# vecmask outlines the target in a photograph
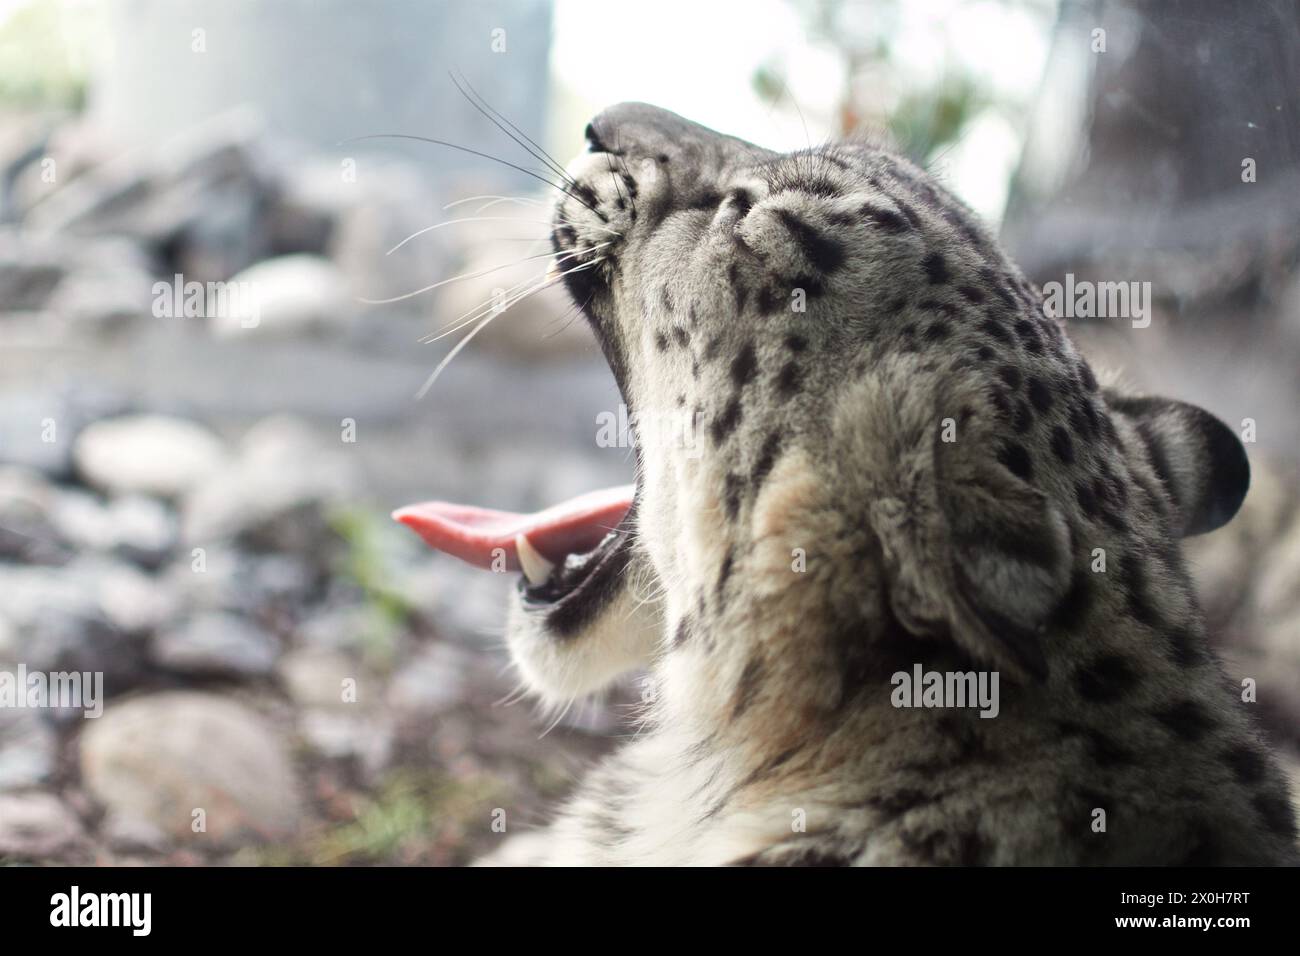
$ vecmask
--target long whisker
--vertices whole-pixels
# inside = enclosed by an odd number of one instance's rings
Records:
[[[343,140],[337,145],[343,145],[366,140],[387,138],[417,141],[454,149],[492,161],[516,170],[542,182],[566,194],[590,210],[603,221],[607,221],[606,217],[587,202],[567,188],[556,183],[532,170],[484,152],[446,141],[412,134],[386,133],[382,134],[369,134]]]
[[[414,239],[433,231],[449,226],[472,222],[488,222],[495,221],[514,222],[523,224],[552,226],[552,222],[545,220],[530,220],[509,216],[473,216],[449,220],[425,227],[409,235],[387,251],[385,255],[390,255]]]
[[[526,197],[504,196],[489,194],[467,197],[449,202],[442,207],[443,211],[477,200],[494,200],[493,204],[505,201],[510,201],[522,204],[537,206],[549,205],[545,201]],[[478,208],[475,212],[480,212],[488,206]]]
[[[494,300],[498,293],[494,294],[443,326],[439,331],[430,333],[417,340],[422,344],[429,344],[472,324],[493,308]],[[508,301],[515,294],[531,283],[538,281],[539,277],[533,274],[500,291],[499,295]]]
[[[455,75],[451,75],[451,79],[463,95],[490,120],[535,158],[545,163],[565,181],[576,186],[576,180],[538,144],[490,104],[486,100],[469,82],[462,72],[458,81]],[[473,99],[466,93],[466,89],[473,93]],[[528,145],[521,141],[518,137],[522,138]],[[511,130],[519,136],[512,135]]]
[[[456,281],[481,277],[526,262],[551,256],[550,251],[531,255],[527,255],[517,260],[474,272],[466,273],[448,278],[428,286],[403,295],[385,299],[375,299],[359,298],[358,301],[370,305],[390,304],[408,299]]]
[[[542,225],[550,227],[555,225],[555,221],[549,220],[529,220],[511,216],[500,216],[494,217],[472,216],[449,220],[420,229],[406,237],[386,252],[386,255],[390,255],[414,239],[425,234],[448,226],[472,222],[485,222],[496,221],[511,222],[532,225]],[[618,235],[618,231],[609,227],[592,224],[584,224],[582,228],[589,228],[597,230],[613,235]],[[558,220],[563,225],[573,225],[566,220]]]
[[[490,313],[450,350],[417,393],[416,398],[420,399],[425,395],[448,365],[469,343],[475,336],[485,328],[498,316],[505,313],[510,307],[530,295],[559,281],[566,275],[594,265],[603,260],[599,258],[568,271],[553,279],[544,281],[512,299],[506,306]]]
[[[428,344],[450,335],[481,318],[485,311],[496,309],[504,311],[513,305],[515,301],[512,297],[521,286],[538,280],[539,276],[532,276],[504,290],[503,294],[508,301],[503,305],[499,305],[490,299],[478,305],[446,326],[437,334],[431,334],[420,339],[421,343]],[[600,248],[605,244],[588,249],[571,251],[563,256],[556,257],[556,261]],[[585,263],[569,271],[574,272],[605,257],[601,257],[591,262]],[[544,282],[553,283],[553,280],[542,276]],[[554,278],[560,278],[570,273],[566,272]]]

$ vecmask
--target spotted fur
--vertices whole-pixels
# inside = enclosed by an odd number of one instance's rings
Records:
[[[1245,495],[1250,473],[1242,445],[1228,428],[1198,407],[1104,387],[1028,282],[969,211],[923,171],[877,143],[850,140],[788,154],[776,154],[637,103],[603,112],[588,130],[593,150],[570,169],[580,185],[560,202],[555,247],[580,262],[613,237],[607,260],[565,280],[587,314],[633,413],[687,411],[698,421],[702,454],[662,446],[638,449],[638,491],[617,570],[574,608],[515,600],[508,643],[528,686],[552,704],[596,691],[632,669],[645,668],[653,688],[643,731],[593,770],[521,857],[535,862],[610,864],[1244,864],[1293,862],[1296,836],[1286,782],[1209,647],[1178,541],[1229,521]],[[984,720],[973,710],[894,708],[890,675],[919,665],[935,671],[997,670],[1001,678],[1000,715]]]

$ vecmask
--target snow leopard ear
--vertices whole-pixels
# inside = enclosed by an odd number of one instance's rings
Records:
[[[1225,525],[1239,510],[1250,484],[1250,467],[1243,444],[1226,424],[1197,406],[1169,398],[1124,396],[1107,389],[1104,394],[1110,410],[1132,426],[1150,467],[1177,514],[1173,530],[1184,536],[1206,533]]]
[[[1041,642],[1046,624],[1069,590],[1073,565],[1070,530],[1064,515],[1047,497],[1010,470],[1002,460],[940,444],[935,453],[938,500],[948,541],[948,610],[952,638],[974,657],[1043,681],[1049,673]]]

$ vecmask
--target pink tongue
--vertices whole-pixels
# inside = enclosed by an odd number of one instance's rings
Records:
[[[483,569],[492,569],[497,549],[502,549],[508,570],[520,570],[514,538],[523,532],[536,550],[549,560],[559,564],[567,554],[591,550],[622,519],[631,506],[635,485],[626,485],[591,492],[532,514],[522,514],[438,501],[410,505],[392,512],[392,518],[416,531],[430,546]]]

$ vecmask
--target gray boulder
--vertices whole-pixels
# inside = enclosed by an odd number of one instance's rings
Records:
[[[286,743],[273,725],[245,705],[208,693],[170,692],[135,698],[115,705],[82,733],[80,759],[83,779],[91,795],[106,808],[107,823],[115,832],[132,834],[135,842],[168,842],[197,848],[226,849],[246,843],[289,839],[298,828],[302,815],[299,787]]]

